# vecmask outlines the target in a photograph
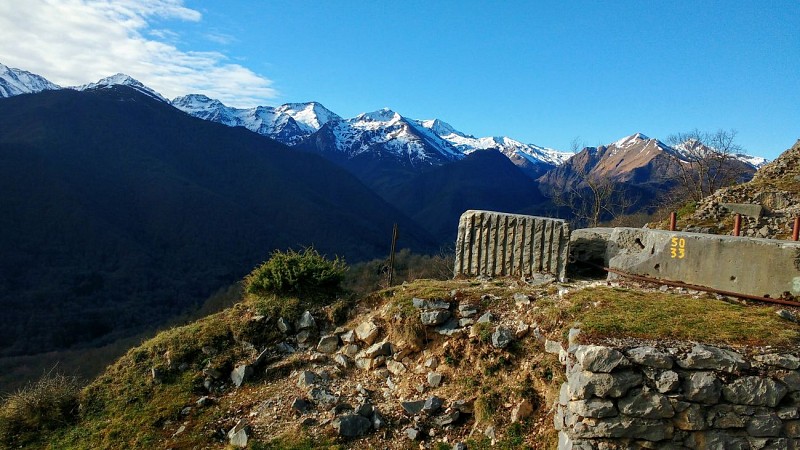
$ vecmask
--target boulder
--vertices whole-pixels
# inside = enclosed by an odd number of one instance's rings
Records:
[[[666,370],[657,374],[654,381],[656,389],[663,394],[669,393],[674,391],[680,387],[680,379],[678,373],[671,370]]]
[[[311,311],[305,311],[301,316],[296,327],[300,330],[309,329],[316,329],[316,324],[315,320],[310,312]]]
[[[230,378],[235,386],[240,387],[244,382],[248,381],[252,377],[254,373],[254,369],[249,365],[246,364],[237,366],[231,373]]]
[[[301,388],[306,388],[314,385],[317,379],[316,373],[309,371],[301,371],[298,377],[297,386]]]
[[[323,353],[330,354],[335,353],[338,348],[339,341],[339,337],[334,334],[322,336],[317,345],[317,350]]]
[[[430,326],[438,325],[442,324],[447,321],[450,317],[450,312],[446,310],[434,310],[430,311],[424,311],[420,313],[420,319],[423,325]]]
[[[514,332],[507,328],[499,325],[491,336],[492,345],[496,348],[504,348],[513,342],[514,338]]]
[[[626,357],[618,350],[603,346],[593,345],[577,345],[574,354],[576,359],[583,369],[592,372],[608,373],[621,365],[628,365],[629,363]]]
[[[694,372],[685,377],[683,384],[683,393],[685,398],[690,401],[711,404],[717,403],[721,394],[721,384],[718,378],[711,372]]]
[[[228,431],[227,435],[230,445],[237,448],[247,448],[249,425],[245,419],[240,419],[235,426]]]
[[[571,399],[587,399],[594,395],[601,398],[612,397],[616,398],[624,395],[632,388],[642,384],[642,375],[631,371],[623,371],[612,374],[604,373],[595,373],[586,371],[576,370],[568,375],[568,383],[569,395]]]
[[[731,373],[738,372],[749,368],[749,364],[744,359],[742,355],[736,352],[715,347],[697,344],[692,349],[689,353],[685,355],[677,361],[678,365],[684,369],[701,370],[705,369],[718,370]]]
[[[653,347],[647,346],[641,346],[628,350],[626,353],[629,359],[636,364],[661,369],[670,369],[673,365],[673,360],[671,356]]]
[[[358,414],[349,414],[334,419],[332,423],[334,428],[339,436],[347,438],[352,438],[362,436],[368,432],[372,425],[370,420]]]
[[[726,400],[735,404],[757,406],[766,406],[772,408],[778,405],[783,398],[788,392],[787,387],[783,384],[770,378],[764,378],[756,376],[749,376],[740,378],[730,384],[723,387],[722,392]]]
[[[800,368],[800,358],[789,354],[768,354],[764,355],[758,355],[754,357],[755,360],[765,364],[790,370],[795,370]]]
[[[380,331],[377,325],[373,321],[369,320],[358,325],[355,330],[356,337],[360,340],[368,345],[370,345],[374,343],[378,336]]]
[[[412,298],[412,303],[415,308],[426,310],[448,310],[450,306],[450,303],[440,300],[428,300],[417,298]]]
[[[600,418],[612,417],[618,415],[618,412],[612,401],[595,398],[591,398],[593,399],[569,401],[567,404],[567,410],[576,415],[581,417]]]
[[[628,395],[622,398],[618,402],[618,406],[621,413],[633,417],[648,419],[657,419],[670,418],[674,416],[674,410],[667,397],[657,392],[645,388],[641,389],[635,389],[629,392]]]
[[[442,380],[442,374],[435,372],[429,372],[427,375],[427,381],[429,386],[433,387],[437,387],[441,384]]]

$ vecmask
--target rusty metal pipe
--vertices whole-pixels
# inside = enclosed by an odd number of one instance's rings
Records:
[[[798,241],[798,239],[800,235],[800,217],[796,217],[794,220],[792,237],[793,241]]]
[[[741,224],[741,214],[737,213],[734,218],[734,223],[733,236],[740,236]]]
[[[676,212],[671,212],[670,215],[670,220],[669,231],[674,231],[676,230],[676,226],[677,216]]]
[[[658,284],[662,284],[718,294],[733,297],[769,303],[800,307],[800,302],[764,297],[727,291],[701,286],[693,285],[685,283],[660,279],[638,275],[630,274],[619,270],[606,267],[602,267],[603,270],[631,279]]]

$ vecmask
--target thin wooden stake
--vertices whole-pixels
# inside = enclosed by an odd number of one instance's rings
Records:
[[[741,224],[741,216],[740,214],[736,214],[734,218],[734,226],[733,235],[736,236],[740,236]]]
[[[389,260],[388,286],[393,286],[394,270],[394,263],[395,257],[396,243],[398,236],[398,225],[395,223],[393,227],[392,239],[391,246],[391,250]]]
[[[676,212],[671,212],[670,216],[670,220],[669,231],[675,231],[676,229],[676,224],[677,216]]]

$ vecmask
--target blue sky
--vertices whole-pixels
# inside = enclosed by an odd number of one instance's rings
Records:
[[[170,97],[200,91],[235,106],[317,100],[345,118],[387,106],[412,119],[440,118],[461,131],[478,136],[505,135],[521,141],[566,150],[575,138],[588,145],[606,144],[637,131],[664,140],[669,134],[698,128],[702,130],[737,129],[737,141],[751,154],[773,158],[800,138],[800,35],[797,28],[799,1],[621,1],[605,2],[423,1],[385,2],[347,1],[197,1],[159,0],[99,2],[64,0],[49,27],[58,26],[76,42],[73,49],[59,41],[57,50],[42,51],[43,41],[18,50],[9,30],[0,33],[0,62],[39,73],[62,85],[85,83],[116,72],[126,72]],[[35,14],[22,11],[33,8],[26,1],[24,6],[0,5],[0,16],[18,17],[0,24],[0,29],[16,26],[36,27],[52,5],[44,4]],[[108,26],[99,27],[77,20],[80,34],[63,24],[71,9],[82,9],[81,19],[100,4],[96,19]],[[109,49],[95,43],[82,50],[80,40],[107,42],[118,34],[126,38],[101,65],[91,58]],[[94,28],[101,28],[100,36],[91,36]],[[115,35],[114,24],[124,28]],[[29,22],[18,18],[30,14]]]

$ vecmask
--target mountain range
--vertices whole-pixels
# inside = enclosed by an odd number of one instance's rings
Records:
[[[80,87],[62,88],[37,75],[0,65],[0,199],[2,234],[0,241],[0,305],[10,313],[0,316],[0,357],[106,342],[159,323],[203,301],[210,293],[238,279],[273,250],[314,244],[321,252],[357,261],[386,256],[393,223],[400,224],[400,246],[427,253],[454,241],[458,217],[465,209],[485,209],[546,215],[554,209],[544,194],[561,182],[580,183],[576,174],[588,171],[652,193],[670,183],[663,162],[667,154],[679,155],[679,151],[638,133],[606,146],[585,148],[575,155],[502,137],[475,138],[438,119],[422,120],[407,118],[387,108],[345,119],[316,102],[238,109],[201,95],[189,95],[170,100],[130,77],[119,74]],[[751,174],[760,160],[748,159]]]

